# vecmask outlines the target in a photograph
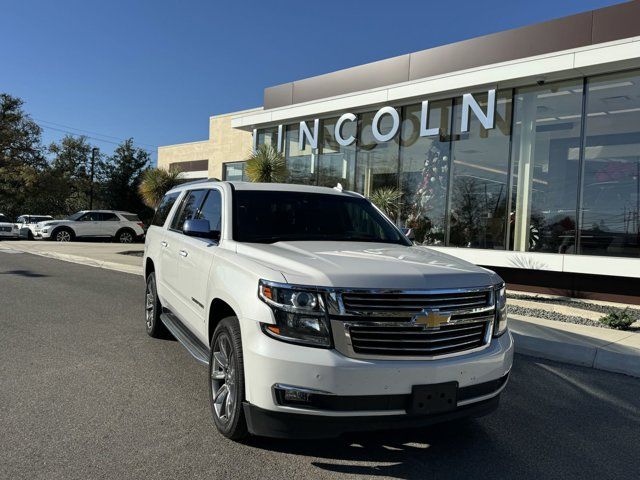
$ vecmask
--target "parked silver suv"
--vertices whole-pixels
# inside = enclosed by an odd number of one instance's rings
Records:
[[[92,210],[78,212],[63,220],[52,220],[38,223],[35,229],[34,235],[41,238],[64,242],[72,241],[77,238],[111,238],[120,243],[133,243],[136,239],[144,237],[144,225],[140,220],[137,215],[127,212],[108,210]]]

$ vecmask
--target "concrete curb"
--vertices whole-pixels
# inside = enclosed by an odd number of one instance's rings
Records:
[[[566,323],[517,315],[509,315],[511,332],[514,338],[516,352],[524,354],[597,369],[640,377],[640,333],[607,329]]]
[[[19,247],[13,246],[13,249],[26,253],[73,263],[116,271],[143,276],[143,270],[142,266],[134,266],[113,262],[98,260],[77,255],[57,253],[58,252],[46,252],[34,250],[23,249]]]

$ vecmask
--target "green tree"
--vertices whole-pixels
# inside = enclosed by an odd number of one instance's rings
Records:
[[[90,202],[91,176],[90,177],[92,151],[94,147],[88,142],[85,136],[75,137],[67,134],[59,143],[52,143],[49,147],[49,152],[53,157],[50,163],[49,173],[55,180],[56,184],[52,190],[42,189],[52,197],[50,201],[55,205],[56,213],[69,214],[79,210],[89,208]],[[100,173],[104,168],[98,153],[94,166],[95,178],[100,179]],[[98,186],[94,184],[94,189],[99,190]],[[94,207],[99,206],[94,201]]]
[[[251,154],[246,163],[246,173],[251,182],[272,183],[285,182],[287,175],[285,159],[282,153],[277,151],[275,147],[271,145],[262,144]]]
[[[39,207],[37,193],[41,177],[47,167],[41,143],[41,129],[23,110],[23,100],[5,93],[0,93],[0,211],[12,218],[25,212],[21,211]]]
[[[402,196],[402,192],[398,189],[394,187],[381,187],[373,192],[368,199],[389,217],[394,220],[397,218],[400,206]]]
[[[165,193],[180,183],[180,170],[175,168],[170,169],[150,168],[143,173],[141,181],[138,188],[139,193],[144,203],[149,207],[155,209],[158,205]]]
[[[135,146],[131,137],[119,145],[108,159],[104,168],[104,177],[101,194],[102,200],[107,208],[128,211],[139,214],[144,217],[150,216],[150,210],[143,203],[138,191],[142,176],[149,167],[150,157],[148,152]]]

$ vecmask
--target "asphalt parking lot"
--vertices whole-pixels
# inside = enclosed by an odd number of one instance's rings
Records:
[[[218,435],[211,423],[206,391],[206,369],[198,365],[176,341],[151,340],[144,332],[142,314],[143,280],[139,276],[69,263],[18,252],[0,251],[0,479],[196,478],[344,478],[453,479],[507,478],[530,479],[572,478],[589,479],[637,478],[640,467],[640,379],[519,356],[498,412],[467,424],[438,426],[426,430],[353,435],[330,441],[291,442],[257,438],[242,444],[231,442]]]

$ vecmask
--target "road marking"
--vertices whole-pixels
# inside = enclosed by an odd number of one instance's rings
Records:
[[[8,247],[0,246],[0,252],[10,254],[21,254],[25,252],[21,252],[23,251],[13,249]]]

